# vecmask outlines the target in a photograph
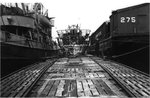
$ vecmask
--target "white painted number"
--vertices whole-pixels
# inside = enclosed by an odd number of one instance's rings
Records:
[[[135,17],[131,17],[131,22],[135,23],[136,21]]]
[[[120,22],[123,23],[129,23],[130,22],[135,23],[136,22],[136,18],[134,17],[121,17],[120,20],[121,18]]]
[[[130,17],[126,17],[126,21],[129,22],[130,22]]]
[[[125,23],[125,18],[123,17],[121,17],[121,23]]]

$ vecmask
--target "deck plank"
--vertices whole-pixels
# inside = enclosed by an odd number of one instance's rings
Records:
[[[40,96],[47,96],[49,92],[53,85],[54,81],[55,80],[50,80],[47,84],[46,86],[41,93]]]
[[[84,91],[82,84],[82,82],[78,80],[77,81],[77,91],[78,97],[85,96]]]
[[[61,81],[59,80],[55,80],[53,85],[48,95],[50,97],[55,96],[56,91],[59,83]]]
[[[54,96],[63,96],[63,94],[62,94],[64,90],[65,80],[60,80],[60,82],[58,86],[58,88],[56,92],[56,95]]]

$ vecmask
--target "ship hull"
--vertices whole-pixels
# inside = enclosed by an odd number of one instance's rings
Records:
[[[13,45],[5,43],[1,43],[1,57],[2,61],[4,58],[5,60],[10,59],[15,59],[13,60],[17,59],[21,59],[24,60],[22,59],[30,60],[34,60],[34,59],[36,60],[41,59],[45,59],[51,57],[55,55],[55,53],[58,53],[54,50],[48,50],[33,48],[20,46],[16,45]]]
[[[87,49],[87,45],[77,45],[71,46],[72,45],[68,46],[64,46],[66,51],[66,55],[69,56],[73,56],[74,57],[78,56],[83,55],[85,54]]]
[[[125,36],[115,37],[110,39],[103,43],[101,44],[106,44],[102,46],[102,50],[100,51],[104,50],[106,54],[106,55],[110,56],[109,55],[113,57],[117,57],[124,56],[130,54],[135,53],[141,50],[141,49],[145,48],[149,46],[149,36],[143,35],[144,36],[140,35],[142,36]]]
[[[139,70],[148,74],[150,74],[149,71],[149,49],[150,48],[146,47],[141,50],[135,53],[130,54],[123,56],[118,57],[116,58],[112,58],[112,60],[114,60],[123,64],[127,65],[131,67]]]
[[[150,36],[146,35],[141,36],[143,35],[139,36],[129,36],[115,37],[111,39],[105,41],[107,42],[104,43],[104,42],[99,45],[104,47],[101,47],[101,50],[99,50],[99,55],[103,57],[103,58],[108,57],[110,59],[115,60],[119,62],[127,65],[131,67],[135,68],[144,72],[149,73],[149,37]],[[104,45],[106,46],[102,45],[103,44],[106,44]],[[128,40],[131,39],[133,40]]]
[[[11,73],[27,66],[40,61],[47,60],[45,59],[56,57],[58,52],[57,50],[47,50],[37,49],[26,47],[14,45],[3,43],[1,43],[1,77],[3,77]]]

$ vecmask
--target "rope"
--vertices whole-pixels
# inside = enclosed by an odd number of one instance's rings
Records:
[[[123,54],[113,56],[111,57],[115,58],[123,56],[137,52],[146,48],[150,46],[149,45],[144,47],[131,51],[132,52],[127,52]]]
[[[144,42],[136,40],[111,40],[114,42],[128,42],[141,43],[147,43],[149,42]]]

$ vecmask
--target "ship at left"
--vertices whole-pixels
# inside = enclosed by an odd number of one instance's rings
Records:
[[[20,59],[24,60],[29,59],[43,59],[55,56],[58,52],[59,49],[58,48],[56,42],[52,40],[52,27],[54,27],[54,22],[53,17],[48,17],[48,10],[40,3],[33,3],[35,4],[27,3],[1,3],[0,6],[0,35],[1,55],[1,60],[8,60],[6,59],[12,60],[16,60]]]

